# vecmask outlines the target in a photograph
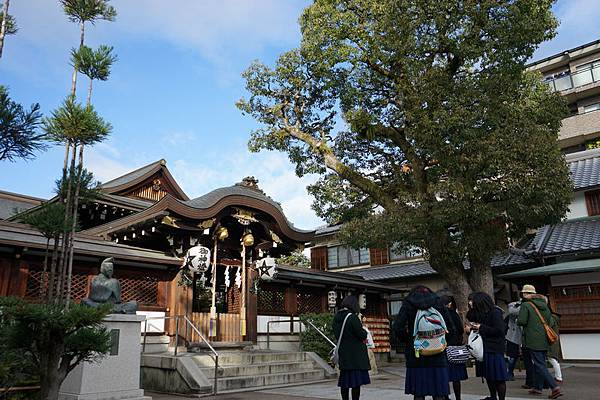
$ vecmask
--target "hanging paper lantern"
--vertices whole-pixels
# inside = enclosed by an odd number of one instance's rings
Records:
[[[267,257],[257,261],[257,265],[256,265],[258,273],[258,278],[262,280],[273,280],[276,272],[276,262],[275,258],[271,257]]]
[[[337,295],[336,291],[329,291],[328,294],[328,305],[330,308],[334,308],[336,306],[337,302]]]
[[[252,234],[253,233],[248,232],[243,236],[242,241],[245,247],[251,247],[254,243],[254,238]]]
[[[366,295],[364,294],[360,294],[358,297],[359,307],[362,311],[362,309],[366,309],[367,304]]]
[[[203,246],[194,246],[189,249],[184,257],[184,261],[183,266],[189,268],[192,272],[203,273],[208,269],[210,265],[210,250]]]

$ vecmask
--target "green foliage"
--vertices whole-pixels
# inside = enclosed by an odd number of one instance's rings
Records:
[[[301,332],[300,339],[301,350],[314,352],[320,356],[324,360],[328,362],[329,360],[329,354],[332,348],[331,344],[325,339],[313,328],[308,325],[307,321],[310,321],[335,343],[335,338],[332,329],[333,314],[327,313],[312,313],[300,315],[300,319],[306,328]]]
[[[82,362],[93,362],[98,360],[111,349],[110,334],[101,323],[110,310],[110,305],[100,308],[91,308],[73,303],[68,309],[56,304],[32,304],[16,298],[0,298],[0,318],[2,318],[3,336],[3,346],[11,352],[19,353],[31,363],[27,373],[40,378],[43,390],[49,376],[56,377],[59,385],[73,368]],[[21,369],[22,365],[16,360],[7,365],[12,374]]]
[[[74,171],[70,171],[65,182],[63,182],[61,178],[56,181],[56,193],[60,196],[62,190],[62,198],[66,198],[69,180],[70,178],[72,187],[79,184],[78,202],[80,205],[89,203],[95,200],[100,195],[99,186],[99,182],[96,181],[93,175],[90,171],[83,169],[80,176],[77,173],[77,167]]]
[[[591,140],[586,142],[585,144],[586,150],[597,149],[595,148],[600,148],[600,139],[593,139]]]
[[[297,250],[286,256],[281,257],[276,260],[277,265],[278,264],[301,267],[306,268],[310,268],[310,259],[301,251]]]
[[[25,110],[21,105],[11,100],[7,88],[0,84],[0,160],[7,160],[12,161],[18,158],[30,159],[33,158],[35,152],[43,150],[47,147],[44,141],[44,134],[38,132],[42,117],[39,104],[33,104],[29,110]]]
[[[52,116],[44,118],[43,123],[43,128],[49,139],[57,143],[69,143],[88,145],[104,140],[112,130],[111,124],[105,121],[99,116],[91,105],[86,107],[82,106],[72,97],[68,97],[58,109],[52,112]]]
[[[18,32],[18,28],[15,20],[13,16],[9,14],[7,19],[5,35],[13,35],[17,33]],[[4,12],[0,11],[0,25],[1,25],[4,19]],[[4,3],[0,2],[0,10],[2,10],[3,8],[3,4]]]
[[[98,49],[94,50],[87,46],[83,46],[78,49],[71,49],[71,64],[81,73],[85,75],[92,80],[99,80],[106,81],[110,74],[110,69],[113,63],[117,61],[117,56],[113,52],[113,46],[100,45]]]
[[[59,0],[65,13],[70,21],[78,23],[90,22],[94,24],[96,20],[114,21],[117,14],[115,8],[109,5],[109,0]]]
[[[563,99],[542,82],[539,75],[527,72],[524,66],[540,43],[554,37],[557,22],[551,10],[552,0],[417,1],[377,0],[317,0],[301,15],[302,47],[282,54],[273,69],[256,61],[243,73],[250,98],[238,100],[237,107],[263,125],[250,136],[249,149],[286,151],[298,174],[319,173],[323,177],[308,189],[315,198],[313,209],[330,223],[346,222],[339,237],[353,247],[392,245],[423,248],[433,268],[452,284],[468,281],[476,286],[483,270],[463,268],[465,259],[473,266],[487,267],[493,254],[506,246],[506,235],[519,237],[525,229],[559,221],[570,203],[571,187],[569,172],[557,144],[558,130],[567,110]],[[469,290],[465,285],[453,289]]]
[[[71,227],[72,222],[69,218],[65,222],[65,207],[63,203],[55,202],[50,203],[45,203],[37,210],[30,212],[23,213],[19,220],[24,223],[30,225],[38,230],[46,238],[52,238],[57,234]]]

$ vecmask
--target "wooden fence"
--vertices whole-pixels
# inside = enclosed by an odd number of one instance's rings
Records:
[[[209,338],[210,318],[210,313],[192,313],[191,320],[194,324],[202,333],[206,338],[212,341],[229,342],[238,342],[243,341],[240,332],[240,318],[239,314],[229,313],[221,314],[217,314],[216,333],[216,338]],[[201,340],[195,332],[190,332],[191,329],[187,329],[187,333],[183,333],[183,327],[180,327],[180,335],[185,337],[192,342],[200,342]]]

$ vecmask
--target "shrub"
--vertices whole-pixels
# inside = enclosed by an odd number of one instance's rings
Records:
[[[327,313],[313,313],[309,314],[304,314],[299,317],[305,328],[300,335],[300,345],[302,350],[314,352],[326,361],[329,361],[329,354],[333,346],[306,322],[310,321],[335,343],[335,337],[333,333],[332,326],[333,314]]]

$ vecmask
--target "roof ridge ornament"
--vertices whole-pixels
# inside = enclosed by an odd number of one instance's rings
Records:
[[[258,179],[257,179],[253,176],[248,176],[243,178],[241,182],[236,183],[235,186],[239,186],[248,188],[259,192],[266,195],[262,189],[258,186]]]

